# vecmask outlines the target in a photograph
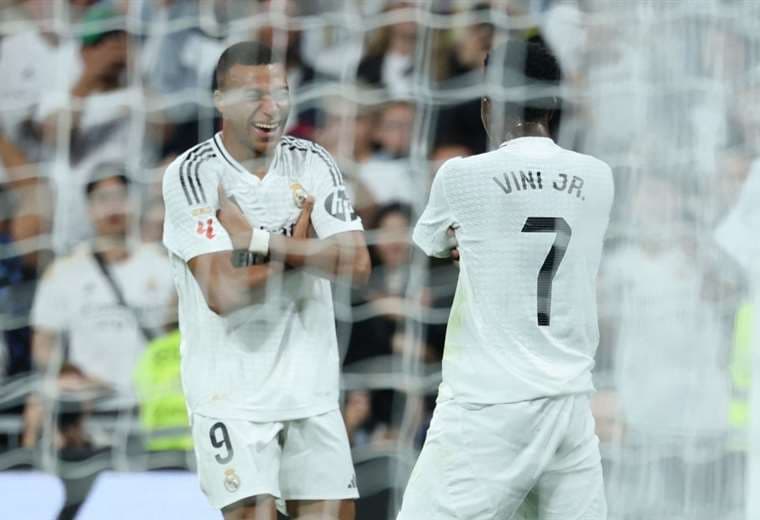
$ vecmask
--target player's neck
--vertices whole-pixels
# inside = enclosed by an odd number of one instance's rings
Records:
[[[512,126],[512,127],[508,133],[506,141],[522,137],[544,137],[551,138],[550,133],[547,128],[543,123],[523,122],[519,122]]]
[[[227,152],[249,172],[259,177],[263,177],[266,173],[269,167],[271,160],[271,154],[259,154],[250,149],[250,147],[243,145],[228,132],[222,131],[222,141]]]

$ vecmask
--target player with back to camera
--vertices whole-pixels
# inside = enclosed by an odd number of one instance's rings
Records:
[[[560,69],[554,57],[543,46],[512,41],[492,51],[486,61],[486,75],[500,85],[533,97],[520,102],[508,101],[500,105],[485,97],[482,102],[482,120],[492,140],[504,138],[498,149],[472,157],[451,159],[442,165],[433,182],[429,202],[414,231],[413,239],[428,256],[460,258],[460,274],[448,324],[443,361],[443,379],[426,441],[406,489],[399,520],[475,520],[516,518],[529,493],[538,500],[538,517],[544,520],[599,520],[607,518],[599,448],[590,407],[591,373],[598,341],[596,278],[613,196],[613,180],[610,167],[598,159],[560,148],[550,136],[550,125],[560,102],[545,89],[560,86]],[[453,228],[457,247],[452,250],[449,233]],[[495,123],[501,123],[504,131],[494,136]]]
[[[353,499],[358,496],[348,440],[338,405],[339,362],[330,279],[342,278],[365,284],[371,268],[361,225],[345,193],[341,173],[325,149],[309,141],[283,136],[290,100],[284,64],[272,56],[272,49],[254,42],[242,42],[226,49],[217,63],[214,102],[222,117],[222,131],[179,156],[166,170],[162,186],[166,207],[164,242],[170,252],[179,299],[183,385],[191,415],[191,426],[201,485],[213,506],[222,510],[225,519],[276,519],[275,500],[285,501],[290,518],[351,520],[354,516]],[[309,238],[311,227],[317,238]]]

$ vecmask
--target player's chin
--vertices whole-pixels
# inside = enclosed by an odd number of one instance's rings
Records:
[[[251,126],[249,132],[255,151],[262,153],[269,150],[275,146],[283,135],[283,129],[279,127],[271,130],[266,130]]]

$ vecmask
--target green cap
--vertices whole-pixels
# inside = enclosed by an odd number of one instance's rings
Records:
[[[97,43],[106,36],[113,33],[125,32],[124,16],[109,5],[99,4],[88,8],[82,18],[81,25],[82,32],[81,37],[83,46],[89,46]]]

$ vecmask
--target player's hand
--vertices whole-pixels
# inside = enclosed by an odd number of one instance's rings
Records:
[[[301,213],[293,229],[293,238],[298,239],[305,239],[309,237],[311,225],[311,215],[314,205],[315,200],[313,196],[308,196],[303,203]]]
[[[220,183],[218,189],[218,193],[220,209],[217,212],[217,218],[228,233],[235,249],[248,249],[252,236],[253,228],[239,207],[233,200],[229,198]]]

